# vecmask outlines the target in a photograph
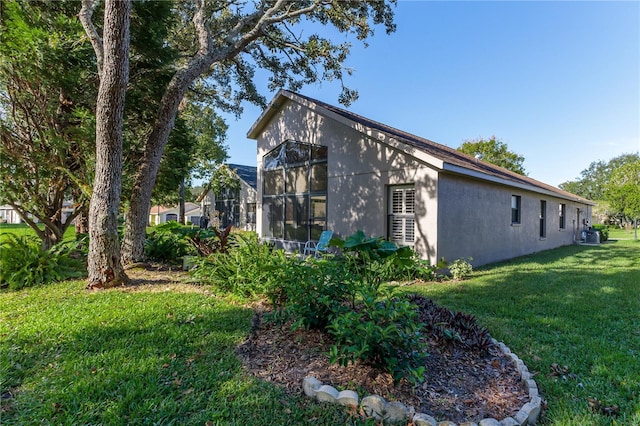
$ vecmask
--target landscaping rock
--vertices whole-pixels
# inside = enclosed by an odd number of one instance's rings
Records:
[[[358,394],[354,391],[350,390],[345,390],[340,392],[339,393],[337,399],[338,403],[345,406],[353,406],[357,407],[359,400]]]
[[[320,381],[315,378],[311,376],[306,376],[303,380],[303,389],[305,394],[309,397],[314,398],[318,390],[322,385]]]
[[[532,401],[535,398],[539,397],[539,393],[537,385],[535,381],[531,379],[526,381],[529,393],[529,397]]]
[[[527,418],[528,424],[535,425],[536,423],[541,411],[541,398],[537,397],[534,397],[530,402],[524,405],[530,405],[530,409],[528,419]]]
[[[386,401],[381,397],[376,395],[372,395],[364,398],[362,400],[361,406],[366,416],[379,420],[383,420],[383,415],[385,411]]]
[[[504,419],[499,423],[503,426],[517,426],[518,424],[518,422],[514,419],[512,417],[508,417]]]
[[[327,385],[323,385],[317,390],[316,397],[317,401],[323,402],[336,403],[339,394],[337,390],[331,386]]]
[[[477,426],[479,425],[475,422],[464,422],[462,423],[461,423],[457,426]]]
[[[497,420],[493,418],[487,418],[480,421],[479,426],[502,426],[500,422],[500,421]]]
[[[518,412],[514,418],[515,421],[518,426],[524,426],[527,424],[528,420],[529,411],[525,410],[526,403]]]
[[[456,426],[458,425],[454,422],[450,421],[442,421],[438,423],[437,422],[437,426]]]
[[[437,421],[432,416],[422,413],[418,413],[414,415],[413,420],[413,424],[416,426],[437,426]]]
[[[394,401],[389,403],[385,406],[385,410],[383,418],[386,421],[392,423],[402,422],[406,422],[408,415],[408,410],[406,406],[400,402]]]

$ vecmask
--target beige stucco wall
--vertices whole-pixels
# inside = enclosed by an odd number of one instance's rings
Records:
[[[327,228],[344,237],[360,229],[368,235],[387,237],[388,189],[390,185],[414,184],[416,191],[416,242],[414,247],[420,256],[434,264],[443,256],[447,261],[471,257],[475,266],[515,257],[572,243],[578,230],[577,208],[581,210],[580,219],[591,218],[591,207],[550,196],[437,170],[394,146],[378,140],[378,134],[366,135],[353,123],[338,116],[325,117],[291,100],[286,100],[260,131],[257,137],[257,160],[259,181],[257,199],[262,200],[263,156],[283,142],[290,140],[328,146]],[[519,225],[511,225],[511,195],[522,196],[522,219]],[[547,200],[547,237],[539,238],[539,222],[540,200]],[[261,237],[266,216],[259,201],[257,207],[257,231]],[[561,202],[566,204],[566,229],[559,230],[558,206]],[[283,244],[292,250],[300,246]]]
[[[439,223],[438,258],[443,257],[449,262],[458,258],[472,257],[474,266],[516,257],[573,243],[575,234],[579,229],[576,209],[580,209],[580,222],[585,218],[591,219],[591,206],[577,203],[551,196],[449,174],[441,174],[439,181]],[[511,195],[521,196],[521,224],[511,225]],[[540,200],[546,200],[546,238],[540,238]],[[566,204],[565,230],[559,228],[559,203]]]
[[[387,193],[389,185],[416,184],[416,209],[421,213],[416,215],[416,239],[415,248],[426,258],[435,259],[437,232],[437,172],[406,154],[352,128],[343,122],[322,116],[292,101],[288,101],[263,129],[257,140],[257,158],[259,177],[263,172],[262,157],[271,150],[287,140],[328,146],[327,228],[343,238],[361,229],[368,235],[387,237]],[[258,207],[258,232],[261,236],[265,218],[259,202]],[[262,198],[262,189],[259,184],[258,199]]]

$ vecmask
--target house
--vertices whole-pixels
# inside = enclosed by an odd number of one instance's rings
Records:
[[[257,179],[257,167],[233,164],[228,164],[229,169],[235,172],[239,181],[239,187],[224,187],[216,195],[210,187],[206,188],[198,199],[202,210],[212,223],[221,228],[223,228],[230,224],[235,227],[245,230],[256,231],[256,221]]]
[[[360,229],[368,235],[382,236],[401,245],[412,246],[420,257],[434,263],[443,258],[449,261],[471,257],[475,266],[574,243],[581,237],[581,231],[589,226],[595,203],[541,182],[482,161],[451,148],[388,126],[326,103],[287,91],[280,91],[249,131],[248,137],[257,141],[258,187],[257,231],[259,236],[289,250],[299,250],[306,240],[318,238],[323,229],[328,229],[344,237]]]
[[[17,212],[12,206],[8,205],[0,205],[0,223],[16,224],[23,223],[22,219]]]
[[[19,224],[24,222],[23,218],[19,215],[18,211],[11,205],[0,205],[0,223]],[[64,200],[61,211],[62,217],[62,222],[66,223],[69,217],[73,214],[74,210],[74,206],[72,201]],[[27,217],[35,223],[39,223],[39,219],[31,214],[28,214]]]
[[[153,226],[170,221],[178,221],[179,215],[179,206],[170,207],[164,206],[152,206],[149,215],[149,225]],[[185,202],[185,224],[191,224],[198,225],[200,222],[200,217],[203,215],[200,207],[197,203]]]

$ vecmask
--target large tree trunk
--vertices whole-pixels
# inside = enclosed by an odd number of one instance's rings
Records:
[[[96,162],[95,177],[89,211],[89,227],[90,241],[88,259],[88,288],[110,288],[125,283],[129,280],[122,267],[117,229],[122,180],[123,138],[122,133],[125,93],[128,80],[129,56],[129,24],[131,4],[130,0],[106,0],[104,14],[103,46],[104,54],[96,111]]]
[[[189,86],[210,67],[214,60],[211,56],[202,55],[195,58],[188,66],[177,71],[168,86],[163,96],[158,114],[152,131],[148,138],[140,167],[136,176],[125,221],[125,232],[122,247],[122,258],[124,265],[144,261],[145,232],[150,211],[151,197],[163,152],[174,124],[178,108]]]

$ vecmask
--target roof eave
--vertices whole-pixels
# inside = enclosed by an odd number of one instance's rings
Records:
[[[507,186],[521,189],[570,201],[577,202],[593,206],[598,204],[594,202],[572,194],[567,193],[567,195],[528,184],[516,182],[469,169],[448,163],[444,163],[443,170],[449,172],[499,184]]]

